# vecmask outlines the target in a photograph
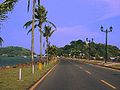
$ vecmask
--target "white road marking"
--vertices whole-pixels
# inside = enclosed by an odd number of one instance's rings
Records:
[[[100,80],[101,82],[107,85],[113,89],[117,89],[117,88],[104,80]]]
[[[81,69],[82,69],[82,67],[78,67]]]
[[[91,75],[91,72],[90,72],[86,70],[85,72]]]
[[[82,67],[78,66],[80,65],[74,64],[73,63],[69,61],[69,62],[80,69],[82,69]]]

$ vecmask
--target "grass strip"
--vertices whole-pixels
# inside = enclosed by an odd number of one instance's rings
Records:
[[[47,65],[44,67],[43,68],[40,72],[40,70],[38,70],[38,65],[35,65],[35,74],[32,74],[31,69],[31,67],[30,66],[26,67],[22,67],[22,79],[20,82],[18,79],[18,73],[19,75],[18,71],[19,73],[19,67],[17,68],[8,69],[4,69],[0,70],[0,90],[25,90],[27,89],[38,80],[39,80],[40,77],[44,75],[47,71],[55,65],[55,64],[52,63],[52,64]]]

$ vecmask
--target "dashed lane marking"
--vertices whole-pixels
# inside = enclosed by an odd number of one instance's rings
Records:
[[[90,76],[91,74],[92,73],[86,70],[84,71],[89,74]]]
[[[82,69],[82,67],[78,67],[81,69]]]
[[[116,90],[117,88],[104,80],[100,80],[101,82],[107,85],[113,89]]]

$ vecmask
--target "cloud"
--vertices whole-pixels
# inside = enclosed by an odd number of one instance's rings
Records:
[[[107,8],[108,9],[104,12],[106,12],[100,19],[100,20],[104,20],[110,18],[117,16],[120,16],[120,10],[119,12],[120,8],[120,0],[99,0],[103,3],[107,3],[105,4]]]
[[[71,41],[81,39],[81,40],[85,40],[87,37],[91,39],[92,38],[99,38],[100,36],[99,31],[97,32],[93,31],[85,26],[75,25],[77,26],[65,27],[61,27],[57,28],[57,30],[53,35],[53,37],[52,35],[50,42],[51,40],[53,44],[54,43],[58,46],[64,46],[65,44],[69,44]]]
[[[76,26],[68,27],[58,28],[58,32],[64,34],[72,36],[84,36],[87,37],[85,36],[89,37],[96,36],[94,35],[99,34],[91,30],[85,26],[82,26],[78,25]]]

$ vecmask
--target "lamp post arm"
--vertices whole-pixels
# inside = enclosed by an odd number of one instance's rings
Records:
[[[107,32],[113,32],[111,30]]]
[[[104,31],[103,29],[102,32],[106,32],[106,30]]]

